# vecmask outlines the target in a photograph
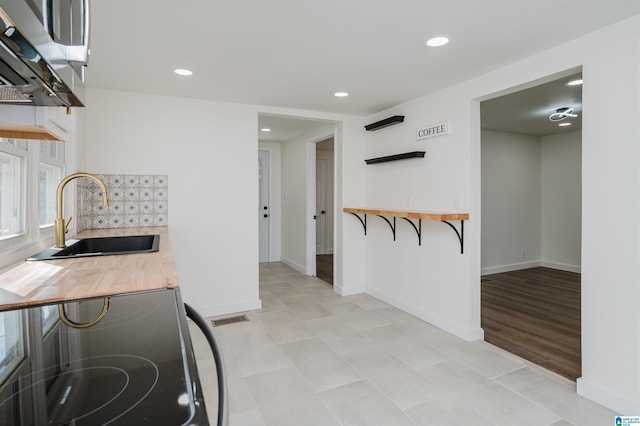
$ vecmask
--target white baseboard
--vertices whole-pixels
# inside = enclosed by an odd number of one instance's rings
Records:
[[[334,283],[334,292],[342,296],[347,296],[366,293],[366,288],[363,286],[356,286],[345,288],[342,284]]]
[[[280,262],[286,265],[303,274],[304,275],[306,275],[306,268],[302,265],[299,264],[284,257],[281,257]]]
[[[213,317],[223,315],[232,314],[254,310],[261,309],[262,305],[261,301],[260,299],[251,301],[227,305],[209,307],[201,308],[197,309],[201,316],[205,317]]]
[[[546,267],[559,270],[578,273],[581,273],[581,267],[579,266],[547,261],[534,261],[511,264],[481,268],[481,275],[488,275],[493,274],[513,271],[539,267]]]
[[[507,272],[538,267],[542,266],[541,261],[529,261],[531,262],[526,262],[495,266],[491,267],[486,267],[481,269],[481,275],[486,275]]]
[[[610,409],[621,415],[634,416],[640,414],[640,402],[637,398],[632,400],[621,395],[601,388],[594,384],[589,382],[582,378],[578,378],[576,383],[577,385],[577,392],[578,394]]]
[[[572,265],[566,264],[547,261],[542,260],[544,261],[541,262],[541,266],[550,268],[564,271],[577,273],[581,273],[581,266]]]
[[[467,341],[484,340],[484,332],[482,328],[464,328],[448,320],[401,301],[379,290],[367,288],[367,293],[383,301],[416,317]]]

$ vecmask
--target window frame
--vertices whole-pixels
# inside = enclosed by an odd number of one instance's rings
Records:
[[[45,238],[53,235],[54,222],[43,224],[40,223],[40,172],[41,174],[43,164],[47,166],[60,169],[60,174],[55,186],[64,178],[66,172],[65,151],[65,145],[59,142],[49,141],[39,141],[40,145],[38,167],[38,201],[37,220],[40,233],[45,233]],[[55,152],[54,156],[43,155],[42,150],[42,143],[47,143]],[[52,210],[55,219],[55,201]],[[53,196],[55,199],[55,190]]]
[[[0,152],[18,158],[20,162],[20,194],[21,196],[20,203],[21,214],[26,215],[27,207],[27,201],[24,196],[26,192],[25,192],[27,176],[27,166],[29,153],[26,144],[25,145],[24,149],[11,145],[4,145],[0,148]],[[21,229],[19,233],[11,234],[5,237],[0,236],[0,242],[17,238],[27,233],[27,222],[26,217],[22,217]]]
[[[69,146],[67,142],[56,142],[24,139],[0,138],[0,150],[14,155],[24,155],[24,179],[22,185],[22,189],[24,209],[24,228],[22,233],[8,236],[0,241],[0,269],[14,262],[21,260],[51,245],[53,241],[53,225],[40,226],[39,202],[40,194],[40,162],[62,168],[61,174],[64,178],[68,168],[67,153]],[[58,144],[65,144],[61,147],[56,147],[56,158],[41,154],[41,142],[46,142]],[[10,144],[4,143],[6,141],[24,141],[25,151]],[[21,154],[14,154],[21,151]]]

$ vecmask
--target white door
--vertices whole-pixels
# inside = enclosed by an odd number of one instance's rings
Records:
[[[326,203],[326,183],[327,163],[327,159],[316,159],[316,254],[319,255],[326,254],[326,228],[327,224]]]
[[[269,151],[259,150],[258,155],[259,181],[258,219],[259,221],[259,262],[269,262],[269,224],[270,220],[269,201]]]

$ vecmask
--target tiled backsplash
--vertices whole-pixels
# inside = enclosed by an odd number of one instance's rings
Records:
[[[101,191],[98,185],[91,179],[78,179],[78,232],[88,229],[136,227],[168,226],[168,177],[164,175],[103,175],[98,175],[107,188],[109,205],[105,207],[102,203]]]

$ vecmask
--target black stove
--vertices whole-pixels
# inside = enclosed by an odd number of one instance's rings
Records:
[[[96,324],[85,328],[74,328],[60,321],[57,305],[32,307],[18,310],[0,312],[0,425],[208,425],[208,421],[182,301],[177,288],[115,296],[111,297],[106,316]],[[90,323],[103,310],[103,299],[90,299],[64,304],[66,316],[76,324]]]

